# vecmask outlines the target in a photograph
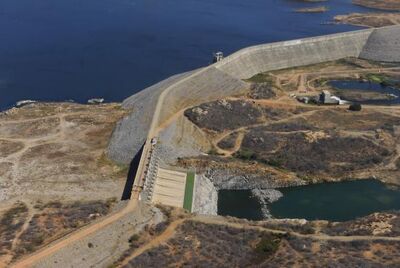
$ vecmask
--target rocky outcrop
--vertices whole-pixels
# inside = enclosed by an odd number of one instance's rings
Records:
[[[272,216],[268,208],[268,204],[269,204],[276,201],[280,199],[283,195],[280,191],[273,189],[252,189],[252,195],[257,198],[259,202],[261,205],[261,210],[264,217],[265,218],[271,218]]]
[[[287,180],[283,180],[279,178],[272,174],[256,174],[258,173],[251,174],[247,174],[239,172],[229,169],[209,169],[205,174],[213,183],[217,190],[224,189],[270,189],[293,186],[303,185],[307,184],[303,180],[299,179]]]

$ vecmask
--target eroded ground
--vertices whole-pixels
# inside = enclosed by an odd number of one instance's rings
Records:
[[[256,75],[248,81],[254,84],[246,96],[234,97],[203,104],[185,111],[185,116],[205,132],[214,146],[208,156],[180,159],[179,164],[186,166],[195,166],[200,169],[222,163],[225,169],[238,169],[238,161],[250,164],[256,162],[266,168],[258,168],[254,171],[271,178],[271,169],[275,170],[275,178],[281,177],[283,181],[300,179],[306,182],[359,178],[376,177],[384,181],[399,184],[400,173],[398,167],[400,149],[398,145],[400,141],[400,108],[396,106],[382,106],[364,105],[361,112],[348,111],[348,105],[338,106],[328,106],[299,103],[295,97],[316,96],[324,89],[328,89],[335,93],[339,92],[325,83],[330,80],[341,79],[353,79],[358,80],[377,79],[398,81],[399,69],[395,66],[384,66],[377,63],[354,59],[347,59],[338,61]],[[385,98],[377,94],[363,94],[368,98]],[[345,93],[357,97],[358,91],[350,90]]]
[[[127,113],[117,104],[111,104],[91,106],[68,103],[42,104],[30,105],[0,113],[0,266],[7,264],[11,260],[31,252],[59,237],[109,212],[113,204],[121,195],[126,178],[127,167],[116,165],[107,159],[105,152],[108,141],[116,122]]]

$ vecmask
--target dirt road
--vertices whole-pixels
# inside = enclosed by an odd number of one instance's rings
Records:
[[[182,223],[186,220],[185,219],[181,219],[173,222],[169,225],[165,231],[155,238],[151,240],[151,241],[134,251],[132,255],[127,258],[121,263],[120,267],[123,267],[129,263],[129,261],[140,255],[147,250],[148,250],[155,247],[172,238],[175,233],[176,228]]]
[[[62,249],[68,245],[85,237],[95,232],[116,221],[121,218],[128,213],[130,213],[136,209],[139,203],[135,200],[133,200],[128,203],[128,205],[120,211],[105,218],[99,222],[88,226],[69,235],[49,245],[35,253],[31,255],[24,258],[11,266],[11,267],[16,268],[25,268],[31,266],[43,258],[47,257],[58,251]]]
[[[144,253],[146,251],[161,245],[169,240],[175,233],[177,228],[183,223],[188,220],[200,222],[208,224],[223,225],[241,229],[243,228],[252,229],[260,231],[264,231],[275,234],[286,234],[286,231],[277,230],[263,227],[262,226],[246,225],[239,223],[228,222],[224,219],[219,217],[202,216],[200,215],[192,218],[186,219],[180,219],[172,222],[164,232],[147,243],[137,249],[118,266],[120,267],[124,267],[133,259]],[[372,236],[373,235],[363,236],[332,236],[324,234],[303,234],[295,232],[291,232],[290,235],[302,238],[310,238],[315,240],[332,241],[350,242],[355,241],[400,241],[400,237]]]

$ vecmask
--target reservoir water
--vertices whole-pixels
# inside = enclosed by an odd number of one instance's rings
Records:
[[[369,82],[363,82],[355,80],[334,80],[329,82],[329,85],[340,90],[355,90],[375,92],[383,94],[392,96],[391,98],[385,99],[377,99],[373,100],[357,101],[360,103],[365,104],[388,105],[400,104],[400,89],[392,86],[383,85],[379,83]]]
[[[218,190],[218,215],[229,216],[233,216],[239,218],[245,218],[251,220],[262,220],[263,218],[261,209],[261,205],[257,199],[252,194],[251,190]]]
[[[323,220],[340,221],[350,220],[355,218],[365,216],[377,212],[400,209],[400,190],[388,186],[376,180],[371,179],[333,183],[326,183],[303,186],[283,188],[279,189],[283,194],[282,198],[267,207],[274,218],[304,218],[308,220],[314,220],[319,219]],[[260,204],[248,194],[249,190],[237,191],[227,190],[219,193],[218,211],[222,214],[251,219],[260,219],[256,217],[261,213]],[[226,202],[233,202],[231,205]]]
[[[21,99],[50,100],[58,101],[72,99],[79,102],[85,102],[88,98],[103,97],[108,101],[118,101],[142,89],[171,75],[206,65],[211,61],[211,53],[221,49],[226,55],[247,46],[263,43],[353,30],[359,28],[345,25],[326,25],[335,15],[369,10],[352,4],[350,0],[337,0],[323,3],[331,9],[327,13],[309,14],[292,12],[297,8],[315,6],[316,4],[293,0],[97,0],[1,0],[0,5],[0,109],[5,109]]]

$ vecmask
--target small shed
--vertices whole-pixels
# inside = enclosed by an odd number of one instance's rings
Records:
[[[221,61],[224,57],[223,52],[217,52],[213,54],[213,63],[215,63]]]
[[[331,95],[331,93],[327,90],[323,90],[321,94],[320,95],[320,100],[319,98],[320,103],[325,104],[339,104],[339,101],[337,97]]]

